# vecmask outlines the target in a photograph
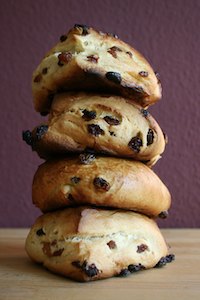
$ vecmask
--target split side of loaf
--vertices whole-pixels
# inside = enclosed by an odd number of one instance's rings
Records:
[[[26,241],[26,250],[31,259],[36,262],[41,263],[48,269],[53,272],[60,274],[78,281],[86,281],[106,278],[129,272],[136,270],[141,270],[151,268],[157,265],[162,258],[168,255],[168,248],[162,235],[155,222],[151,219],[142,215],[132,212],[125,212],[114,210],[106,210],[94,209],[86,207],[80,207],[78,208],[70,208],[63,210],[46,214],[38,218],[30,231]]]

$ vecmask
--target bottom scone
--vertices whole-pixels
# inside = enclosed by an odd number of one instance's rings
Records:
[[[60,274],[78,281],[88,281],[106,278],[118,275],[127,275],[133,272],[163,265],[172,260],[174,255],[168,255],[168,248],[162,235],[156,224],[152,219],[140,214],[128,211],[95,209],[87,207],[79,207],[75,208],[69,208],[59,211],[44,214],[37,219],[30,231],[26,241],[26,250],[31,259],[42,264],[51,271]]]

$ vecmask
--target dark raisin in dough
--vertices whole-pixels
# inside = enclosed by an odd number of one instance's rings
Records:
[[[151,145],[153,143],[154,137],[154,133],[152,129],[149,129],[147,135],[147,146]]]
[[[162,219],[163,219],[167,218],[169,213],[167,212],[169,211],[164,211],[162,212],[157,216]]]
[[[145,109],[141,109],[141,113],[146,119],[149,115],[149,112]]]
[[[62,252],[63,254],[64,248],[61,249],[57,250],[53,252],[52,256],[61,256]]]
[[[38,236],[42,236],[46,234],[45,233],[42,228],[41,228],[37,230],[36,233]]]
[[[63,66],[65,64],[69,63],[71,61],[72,57],[72,56],[71,52],[63,52],[59,54],[58,57],[58,64],[59,66]]]
[[[140,271],[145,269],[145,267],[143,265],[139,264],[137,265],[131,264],[128,266],[128,270],[132,273]]]
[[[67,38],[67,35],[61,35],[60,38],[60,42],[64,42]]]
[[[139,153],[140,151],[140,147],[144,146],[143,145],[143,142],[142,141],[139,137],[135,136],[137,137],[133,137],[130,141],[128,145],[130,149],[131,148],[134,152]]]
[[[95,136],[104,135],[104,131],[101,129],[99,125],[93,124],[88,124],[87,129],[88,127],[88,132],[93,135]]]
[[[148,250],[148,246],[145,244],[140,244],[142,245],[138,245],[137,248],[137,253],[141,253],[147,250]]]
[[[89,164],[93,162],[95,158],[95,155],[91,153],[83,153],[79,155],[80,162],[83,164]]]
[[[110,249],[115,249],[116,248],[116,244],[115,241],[111,240],[107,243],[107,244]]]
[[[48,125],[40,125],[42,126],[38,126],[36,130],[36,140],[40,140],[44,134],[48,131]]]
[[[99,271],[97,267],[96,268],[95,264],[89,264],[91,265],[85,264],[87,265],[82,266],[83,271],[85,272],[87,276],[92,277],[96,276],[97,274],[98,276]]]
[[[111,81],[117,84],[120,84],[122,79],[121,76],[121,74],[117,72],[107,72],[106,74],[106,78]]]
[[[85,25],[81,24],[75,24],[74,27],[75,29],[77,27],[82,28],[82,35],[86,35],[89,34],[89,27]]]
[[[93,183],[95,186],[97,188],[107,191],[110,189],[110,185],[109,184],[105,179],[99,177],[95,177],[97,178],[94,178]]]
[[[94,111],[89,111],[86,109],[84,109],[83,112],[82,118],[87,121],[89,121],[96,118],[96,112]]]
[[[75,200],[73,196],[71,195],[73,194],[69,194],[67,198],[69,201],[74,202]]]
[[[138,73],[140,74],[139,75],[142,77],[148,77],[148,72],[146,71],[142,71]]]
[[[75,176],[71,178],[71,182],[75,184],[78,184],[79,183],[81,179],[78,177]]]
[[[87,60],[94,63],[98,63],[99,57],[96,55],[89,55],[91,56],[87,56]]]
[[[105,116],[103,119],[110,125],[119,125],[120,123],[121,122],[117,119],[113,117],[109,116]]]
[[[25,131],[23,131],[22,134],[22,138],[28,145],[32,146],[33,142],[32,134],[31,131],[27,130]]]
[[[132,273],[127,269],[122,269],[120,273],[119,272],[119,276],[124,277],[128,276]]]

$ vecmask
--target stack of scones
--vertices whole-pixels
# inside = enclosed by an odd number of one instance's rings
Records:
[[[161,97],[161,87],[159,77],[140,53],[111,34],[105,34],[83,25],[76,24],[67,34],[60,37],[60,42],[47,53],[33,74],[32,86],[35,109],[43,115],[48,115],[48,120],[31,131],[27,130],[23,132],[23,140],[46,161],[37,170],[33,180],[32,196],[33,202],[43,213],[31,228],[26,241],[26,251],[32,260],[42,264],[51,271],[79,281],[87,281],[101,279],[119,275],[124,276],[146,269],[163,266],[174,259],[174,255],[168,253],[168,247],[155,221],[157,217],[166,218],[172,200],[168,189],[151,168],[161,156],[165,149],[166,137],[156,121],[147,110],[148,106],[158,101]]]

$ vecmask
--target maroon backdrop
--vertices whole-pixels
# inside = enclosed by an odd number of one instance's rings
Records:
[[[60,35],[66,32],[75,22],[90,25],[102,31],[116,33],[119,37],[132,45],[146,56],[155,70],[160,73],[163,89],[163,99],[150,109],[153,114],[169,137],[169,143],[163,156],[154,169],[170,189],[173,201],[170,215],[167,220],[160,222],[161,227],[200,227],[200,177],[199,173],[200,161],[200,134],[198,102],[200,98],[199,86],[200,76],[199,58],[200,40],[200,1],[196,0],[147,0],[107,0],[95,1],[83,0],[76,1],[58,0],[38,1],[18,0],[0,0],[0,33],[1,43],[0,68],[1,80],[0,108],[1,142],[0,151],[1,157],[0,198],[0,226],[19,227],[29,226],[40,213],[31,203],[31,185],[34,172],[41,161],[21,139],[21,133],[23,129],[31,128],[40,122],[41,118],[33,109],[31,90],[31,78],[32,72],[48,49],[57,42]]]

